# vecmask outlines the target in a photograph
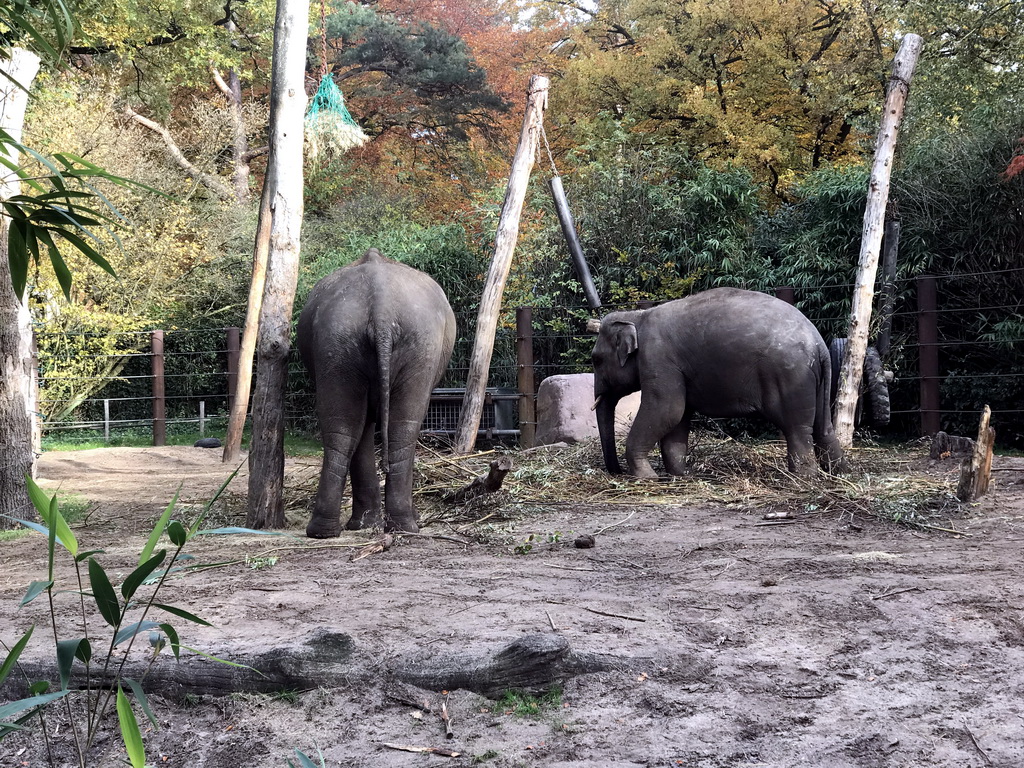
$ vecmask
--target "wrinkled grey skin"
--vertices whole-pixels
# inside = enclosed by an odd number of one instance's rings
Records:
[[[298,321],[297,342],[301,357],[315,383],[317,410],[324,447],[322,472],[307,536],[318,538],[336,537],[341,533],[340,508],[346,477],[352,478],[352,514],[346,527],[351,530],[382,525],[385,531],[419,531],[412,496],[415,446],[432,390],[442,376],[451,357],[456,330],[454,314],[441,287],[426,274],[385,258],[372,248],[361,259],[324,277],[314,287]],[[382,435],[382,457],[385,474],[383,517],[381,507],[381,493],[374,453],[374,431],[378,421]]]
[[[730,288],[714,289],[647,310],[609,313],[603,320],[593,354],[598,425],[606,469],[613,474],[621,472],[615,445],[614,412],[619,398],[640,389],[642,402],[626,441],[626,459],[629,473],[642,477],[657,477],[647,455],[658,441],[666,469],[673,475],[684,474],[690,423],[695,411],[711,417],[739,417],[758,413],[780,429],[786,438],[789,470],[804,476],[815,472],[815,455],[825,469],[842,471],[846,466],[834,432],[829,407],[831,363],[824,341],[809,320],[793,306],[765,294]]]

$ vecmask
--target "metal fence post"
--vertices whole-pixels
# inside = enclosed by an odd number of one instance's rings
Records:
[[[236,327],[228,327],[226,331],[227,363],[227,391],[228,413],[232,411],[236,392],[240,361],[240,329]]]
[[[532,309],[528,307],[517,307],[516,312],[517,342],[516,346],[517,356],[517,380],[520,397],[519,408],[520,447],[529,448],[535,446],[536,420],[536,397],[534,367],[532,316]]]
[[[784,301],[794,306],[796,302],[795,295],[795,289],[792,287],[776,287],[774,291],[776,298]]]
[[[937,289],[935,276],[919,276],[917,280],[918,330],[920,388],[921,431],[923,435],[933,435],[939,431],[941,419],[937,309]]]
[[[153,426],[153,446],[162,446],[166,444],[166,413],[164,367],[164,330],[153,330],[151,336],[152,368]]]
[[[104,441],[109,443],[110,439],[110,399],[103,399],[104,417]]]

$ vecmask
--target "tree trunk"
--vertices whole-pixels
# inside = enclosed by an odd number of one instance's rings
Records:
[[[285,522],[283,502],[284,464],[284,399],[291,339],[292,312],[297,281],[303,202],[303,123],[306,103],[304,76],[308,23],[308,4],[297,0],[278,0],[275,25],[270,124],[270,153],[261,214],[268,213],[271,219],[266,283],[259,320],[258,350],[259,360],[253,406],[253,432],[249,461],[250,475],[247,526],[258,529],[283,526]],[[245,403],[240,393],[235,403]]]
[[[33,417],[37,407],[31,322],[27,301],[14,293],[9,264],[8,220],[4,217],[0,222],[0,447],[0,514],[23,518],[34,516],[27,494],[24,476],[34,474]],[[39,58],[33,53],[16,48],[11,51],[11,58],[0,62],[0,67],[11,79],[4,78],[0,86],[0,126],[20,142],[28,94],[10,80],[29,88],[39,68]],[[0,198],[7,199],[21,192],[16,174],[9,173],[0,178]],[[18,153],[11,147],[0,147],[8,161],[18,163]],[[0,529],[14,525],[7,517],[0,517]]]
[[[520,218],[543,124],[543,117],[546,106],[549,81],[545,76],[533,76],[529,83],[526,109],[520,138],[512,166],[496,235],[492,260],[479,307],[474,346],[467,378],[465,397],[460,417],[454,449],[457,453],[468,453],[474,448],[481,419],[502,296],[518,235]]]
[[[834,422],[837,438],[842,448],[847,449],[852,445],[856,407],[867,344],[872,302],[890,183],[892,165],[896,142],[911,78],[921,51],[922,39],[917,34],[907,33],[895,59],[883,111],[869,185],[858,268],[847,336],[848,341],[840,375]]]

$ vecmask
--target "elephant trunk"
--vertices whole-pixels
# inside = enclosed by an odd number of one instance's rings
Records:
[[[619,398],[605,394],[600,398],[596,408],[596,415],[603,456],[606,469],[610,474],[622,474],[617,453],[615,427],[615,411]]]

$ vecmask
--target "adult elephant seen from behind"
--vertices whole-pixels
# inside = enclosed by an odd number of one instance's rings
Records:
[[[721,287],[645,310],[609,313],[602,321],[593,356],[598,427],[606,469],[613,473],[621,472],[615,444],[614,421],[615,405],[622,396],[640,390],[642,403],[625,442],[628,471],[641,477],[656,477],[647,454],[659,442],[666,471],[675,475],[684,474],[690,425],[694,412],[713,417],[736,417],[759,414],[781,430],[786,439],[789,470],[805,476],[815,471],[815,456],[826,469],[845,469],[843,455],[834,432],[829,407],[831,368],[829,352],[814,325],[796,308],[767,294]]]
[[[336,537],[341,533],[340,506],[347,476],[352,480],[352,514],[346,527],[352,530],[380,525],[387,531],[418,531],[412,493],[415,447],[432,391],[444,373],[452,353],[456,331],[454,314],[441,287],[426,274],[382,256],[376,249],[369,249],[361,259],[322,278],[313,289],[298,319],[297,344],[303,361],[315,383],[317,411],[324,448],[322,471],[307,535],[316,538]],[[382,438],[382,461],[385,473],[383,513],[374,447],[375,426],[379,424]]]

